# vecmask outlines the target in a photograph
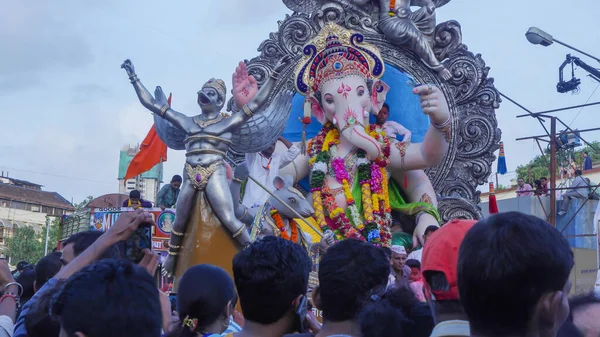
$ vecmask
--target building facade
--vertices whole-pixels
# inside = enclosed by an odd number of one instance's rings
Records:
[[[139,152],[139,146],[134,147],[127,145],[121,149],[120,153],[118,179],[119,185],[119,194],[128,194],[133,190],[139,190],[142,198],[151,202],[155,205],[161,182],[163,178],[163,163],[156,164],[152,169],[124,182],[124,178],[130,163],[135,155]]]
[[[56,192],[43,191],[41,185],[9,177],[3,171],[0,177],[0,256],[6,251],[6,239],[13,237],[16,231],[20,228],[26,226],[31,226],[36,232],[40,232],[45,229],[46,217],[60,217],[64,215],[72,214],[75,210],[72,204]]]

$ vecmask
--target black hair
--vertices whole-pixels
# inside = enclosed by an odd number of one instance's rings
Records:
[[[142,336],[161,336],[162,321],[159,294],[153,278],[145,269],[123,259],[124,260],[101,260],[83,269],[68,279],[65,285],[53,299],[51,310],[52,315],[59,318],[61,328],[70,336],[74,336],[76,332],[80,332],[89,337],[99,337],[110,336],[119,337]]]
[[[189,327],[183,325],[167,335],[173,337],[195,336],[198,331],[202,331],[208,326],[215,322],[219,317],[223,315],[229,302],[234,300],[235,294],[233,281],[227,272],[221,268],[216,266],[205,264],[201,264],[189,268],[185,272],[180,280],[178,285],[177,302],[177,310],[181,323],[187,317],[191,319],[197,319],[197,328],[192,332]]]
[[[63,247],[73,243],[74,256],[78,256],[85,250],[93,244],[104,232],[100,231],[84,231],[86,232],[81,232],[71,235],[68,239],[63,242]],[[102,255],[100,259],[115,259],[120,257],[120,252],[116,245],[113,245]]]
[[[418,268],[419,270],[421,269],[421,265],[420,261],[419,261],[415,259],[408,259],[407,261],[406,259],[405,265],[411,268]]]
[[[140,191],[136,190],[132,190],[129,194],[129,198],[138,199],[142,198],[141,197],[141,195]]]
[[[337,243],[328,249],[321,259],[319,267],[319,282],[320,308],[323,312],[323,318],[328,321],[337,322],[356,319],[358,315],[373,293],[381,288],[384,292],[390,272],[390,266],[389,261],[383,249],[376,247],[369,243],[351,239],[347,239]]]
[[[23,289],[22,296],[21,294],[20,301],[23,305],[34,295],[34,284],[36,277],[36,271],[32,268],[27,268],[21,272],[15,281],[21,285]]]
[[[432,313],[428,305],[418,301],[411,289],[404,287],[394,287],[389,289],[381,299],[367,305],[361,312],[359,321],[363,337],[378,336],[399,336],[422,337],[429,337],[435,325]]]
[[[553,227],[543,220],[533,216],[517,212],[506,212],[497,214],[476,223],[467,233],[460,247],[457,268],[459,294],[461,302],[468,317],[472,332],[492,336],[519,335],[525,334],[534,309],[543,294],[562,290],[567,282],[574,263],[572,251],[566,239]]]
[[[574,171],[574,173],[576,176],[580,176],[582,175],[582,171],[578,169]]]
[[[307,294],[309,274],[313,263],[303,247],[292,242],[278,237],[269,236],[252,243],[249,247],[236,254],[233,260],[233,271],[235,283],[237,289],[242,310],[246,320],[262,324],[272,324],[281,319],[287,312],[293,308],[292,303],[298,296]]]
[[[547,177],[541,177],[540,180],[548,180]]]
[[[35,268],[35,281],[37,289],[41,289],[44,284],[51,278],[55,276],[61,268],[62,264],[60,260],[62,254],[59,252],[54,252],[42,258],[37,264]]]
[[[28,337],[58,337],[60,332],[60,322],[49,314],[53,296],[60,290],[66,281],[67,280],[59,280],[50,288],[44,291],[32,304],[30,309],[25,316],[25,326]]]
[[[182,180],[182,177],[179,175],[174,175],[171,180],[171,182],[180,182],[181,184]]]
[[[30,266],[30,263],[25,260],[24,260],[17,263],[17,270],[20,271],[24,270],[27,266]]]
[[[382,108],[383,110],[383,108],[387,108],[389,111],[389,105],[387,103],[383,103]]]
[[[426,236],[438,230],[439,228],[440,227],[433,225],[427,226],[424,232],[425,237]]]

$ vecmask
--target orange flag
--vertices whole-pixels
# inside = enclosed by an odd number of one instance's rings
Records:
[[[160,138],[157,133],[154,125],[153,125],[145,138],[140,145],[140,150],[133,158],[128,167],[124,180],[127,180],[152,169],[156,165],[167,160],[167,146]],[[171,104],[172,94],[170,94],[168,100],[169,107]]]

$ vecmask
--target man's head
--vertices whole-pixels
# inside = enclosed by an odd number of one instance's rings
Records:
[[[63,286],[66,280],[59,280],[49,289],[40,294],[32,304],[30,309],[25,316],[25,326],[28,337],[59,337],[60,329],[60,324],[57,319],[49,314],[53,298],[60,290]]]
[[[326,253],[321,259],[319,267],[319,285],[313,292],[313,301],[316,307],[323,311],[323,317],[325,321],[336,322],[355,320],[362,309],[371,299],[375,295],[380,296],[384,293],[390,272],[389,261],[383,249],[376,247],[371,244],[351,239],[347,239],[337,243],[328,249]]]
[[[27,268],[23,270],[15,280],[18,283],[22,286],[23,291],[21,295],[20,300],[24,303],[28,301],[33,296],[35,291],[34,287],[36,274],[35,270],[32,268]]]
[[[391,254],[391,256],[390,263],[395,272],[400,272],[404,266],[405,263],[407,258],[407,254],[406,250],[404,246],[396,245],[395,245],[391,247],[392,256]]]
[[[385,123],[389,117],[389,105],[388,107],[387,103],[384,103],[381,109],[378,114],[377,113],[376,120],[377,124],[381,125]]]
[[[233,260],[233,269],[234,279],[245,320],[264,325],[269,325],[280,322],[289,325],[290,330],[294,321],[294,315],[302,297],[307,293],[309,275],[312,265],[311,259],[302,247],[290,241],[277,237],[269,236],[252,243],[249,247],[236,254]]]
[[[16,267],[18,272],[22,272],[26,267],[30,266],[29,262],[28,262],[24,260],[17,263],[17,267]]]
[[[426,243],[430,235],[439,229],[439,227],[434,225],[433,225],[426,227],[424,234],[423,233],[423,238],[424,244]]]
[[[421,264],[418,260],[414,259],[410,259],[406,261],[406,265],[411,269],[411,272],[409,276],[409,281],[413,282],[422,280],[421,268]]]
[[[179,175],[174,175],[172,178],[170,183],[173,189],[179,189],[182,183],[182,177]]]
[[[548,181],[546,177],[541,177],[540,180],[543,185],[547,183],[547,181]]]
[[[35,276],[34,291],[36,292],[50,279],[55,276],[62,267],[61,258],[62,254],[59,252],[54,252],[42,258],[37,264],[35,268]]]
[[[159,294],[153,278],[144,268],[138,266],[127,260],[101,260],[83,269],[68,279],[61,291],[54,297],[51,311],[52,315],[58,318],[61,326],[61,336],[95,337],[113,336],[118,337],[143,336],[160,336],[162,321]]]
[[[582,175],[582,171],[578,169],[574,171],[575,176],[580,176]]]
[[[136,190],[132,190],[129,195],[129,199],[133,205],[134,204],[140,203],[141,198],[141,194],[140,191]]]
[[[565,320],[569,312],[568,295],[571,285],[569,275],[574,264],[572,251],[566,239],[553,227],[538,217],[516,212],[506,212],[497,214],[478,222],[466,235],[460,248],[457,271],[460,300],[469,319],[472,333],[482,336],[523,336],[532,334],[539,336],[555,336],[557,330]]]
[[[523,178],[519,178],[518,181],[518,186],[522,187],[526,184],[525,183]]]
[[[583,154],[584,157],[588,157],[589,155],[590,154],[586,151],[584,151]]]
[[[268,158],[271,158],[276,149],[277,141],[275,141],[271,146],[261,152],[262,155]]]
[[[456,219],[447,223],[431,235],[423,249],[421,271],[424,278],[426,293],[430,295],[431,299],[432,308],[437,321],[447,320],[444,318],[456,319],[456,317],[462,315],[462,309],[459,300],[459,293],[457,283],[456,267],[458,258],[458,251],[465,235],[470,228],[477,222],[473,220],[460,220]]]
[[[63,248],[60,260],[63,265],[70,263],[73,259],[79,255],[96,241],[104,232],[98,231],[88,231],[74,234],[63,242]],[[113,258],[116,259],[120,257],[119,249],[115,246],[111,246],[102,256],[101,259]]]
[[[206,82],[198,93],[198,99],[197,101],[203,112],[220,112],[223,108],[225,103],[226,91],[226,86],[223,80],[212,78]]]

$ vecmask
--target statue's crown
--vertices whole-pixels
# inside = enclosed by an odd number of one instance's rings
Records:
[[[215,89],[220,96],[224,99],[226,95],[226,86],[224,81],[220,79],[210,78],[202,87],[202,89],[207,88],[211,88]]]
[[[378,49],[374,46],[363,42],[365,36],[345,29],[333,23],[328,23],[321,30],[303,49],[304,56],[297,67],[295,74],[295,84],[298,92],[305,95],[318,90],[321,84],[333,79],[354,75],[367,79],[380,78],[384,72],[384,63]]]

